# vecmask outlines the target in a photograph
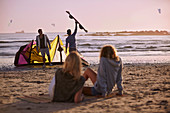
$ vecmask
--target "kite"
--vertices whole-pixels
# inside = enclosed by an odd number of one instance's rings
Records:
[[[40,65],[38,64],[42,65],[43,61],[42,56],[40,52],[37,52],[36,47],[36,41],[32,40],[32,41],[25,45],[21,46],[19,50],[18,51],[17,53],[16,51],[14,63],[15,66],[32,65]],[[66,49],[64,46],[63,42],[62,41],[59,36],[58,34],[51,43],[51,49],[49,50],[50,56],[50,58],[53,64],[63,64],[63,63],[68,55],[69,53],[69,49],[67,49],[67,54],[65,53]],[[80,55],[81,59],[84,66],[88,66],[89,64],[83,57],[80,53]],[[45,56],[46,60],[46,64],[47,63],[49,62],[47,56]]]

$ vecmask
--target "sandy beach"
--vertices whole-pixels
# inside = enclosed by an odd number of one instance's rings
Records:
[[[43,102],[38,103],[30,102],[19,99],[25,95],[30,96],[39,96],[48,95],[48,88],[51,80],[54,75],[56,69],[62,66],[56,66],[48,67],[44,69],[40,67],[42,66],[36,67],[24,67],[12,69],[5,69],[0,71],[0,113],[43,113],[60,112],[64,113],[66,112],[77,113],[81,112],[84,113],[97,112],[103,113],[105,112],[110,113],[114,112],[118,113],[127,112],[125,113],[146,112],[150,113],[154,112],[169,113],[170,111],[170,64],[125,64],[123,68],[123,76],[124,96],[115,96],[108,98],[99,98],[93,97],[88,100],[85,96],[85,101],[78,104],[72,103],[66,103],[58,102],[54,103],[50,102]],[[93,70],[97,71],[98,65],[89,65]],[[93,84],[88,80],[85,85],[90,86]],[[83,73],[87,67],[83,67],[82,72]]]

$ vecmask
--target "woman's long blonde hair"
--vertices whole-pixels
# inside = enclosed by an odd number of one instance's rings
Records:
[[[100,58],[103,57],[111,59],[114,59],[115,61],[119,61],[119,57],[117,56],[117,52],[116,48],[111,45],[106,45],[102,47],[100,54]]]
[[[75,51],[74,51],[70,53],[67,57],[63,66],[63,69],[65,73],[69,73],[74,76],[75,81],[76,80],[79,80],[80,79],[81,71],[81,60],[79,54]]]

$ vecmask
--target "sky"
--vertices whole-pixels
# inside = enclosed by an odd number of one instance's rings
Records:
[[[105,32],[126,31],[124,30],[130,31],[153,30],[165,30],[170,31],[170,0],[0,0],[0,33],[14,33],[23,30],[27,33],[35,33],[40,27],[43,31],[48,32],[66,32],[67,29],[74,29],[74,20],[68,18],[68,14],[64,11],[68,11],[90,32]],[[159,13],[158,9],[161,9],[161,13]],[[79,29],[80,32],[84,32],[83,31]],[[56,26],[52,25],[51,24],[55,24]],[[9,21],[12,20],[12,23]]]

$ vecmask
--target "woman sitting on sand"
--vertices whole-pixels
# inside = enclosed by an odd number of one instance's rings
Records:
[[[106,45],[101,49],[100,56],[100,62],[97,74],[91,69],[89,68],[87,68],[83,75],[87,81],[89,77],[94,85],[94,87],[84,87],[83,90],[83,94],[87,95],[102,96],[104,97],[110,94],[116,83],[119,93],[117,94],[122,95],[123,91],[122,84],[122,62],[120,57],[118,57],[116,53],[117,53],[116,49],[112,46],[110,45]]]
[[[77,103],[82,101],[83,100],[82,89],[83,91],[83,86],[85,82],[85,78],[83,76],[79,76],[81,75],[81,60],[77,52],[71,52],[67,57],[63,66],[63,69],[57,69],[57,70],[54,77],[53,78],[49,87],[49,93],[51,98],[52,96],[52,101],[55,102],[73,102]]]

